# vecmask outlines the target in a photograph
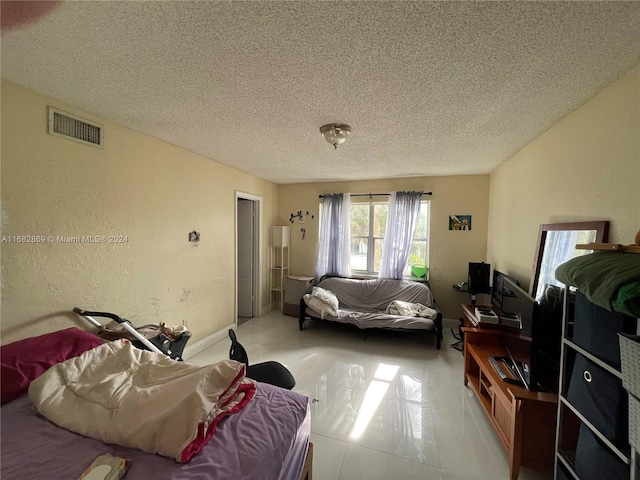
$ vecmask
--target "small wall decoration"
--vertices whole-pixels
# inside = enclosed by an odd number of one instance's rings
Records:
[[[471,230],[472,223],[472,219],[471,215],[449,215],[449,230]]]
[[[294,219],[296,218],[298,219],[298,223],[304,223],[305,221],[305,217],[309,216],[310,215],[309,211],[307,211],[303,213],[302,211],[298,211],[298,212],[290,214],[290,220],[289,218],[290,223],[294,223]],[[311,219],[313,219],[315,215],[311,215]]]
[[[189,232],[189,242],[193,242],[195,243],[199,242],[200,238],[200,233],[194,230],[195,231]]]

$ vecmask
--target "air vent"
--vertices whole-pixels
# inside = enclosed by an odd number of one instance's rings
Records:
[[[62,137],[88,145],[100,148],[103,148],[103,126],[99,124],[87,120],[49,106],[49,134]]]

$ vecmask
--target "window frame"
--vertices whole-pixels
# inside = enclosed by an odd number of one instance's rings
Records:
[[[385,228],[384,236],[374,236],[374,229],[375,221],[373,221],[375,209],[375,205],[384,205],[388,206],[388,201],[374,201],[370,200],[366,202],[352,202],[350,207],[368,205],[369,209],[368,215],[368,236],[358,235],[350,235],[351,240],[363,238],[367,240],[367,270],[358,270],[351,267],[352,273],[362,276],[377,276],[379,272],[374,270],[375,258],[375,241],[384,242],[387,233]],[[425,246],[425,265],[428,265],[429,259],[430,231],[430,200],[421,200],[421,210],[426,204],[426,220],[425,231],[426,237],[414,237],[412,241],[412,247],[415,242],[423,242]],[[408,264],[404,273],[405,277],[410,277],[411,273],[411,264]]]

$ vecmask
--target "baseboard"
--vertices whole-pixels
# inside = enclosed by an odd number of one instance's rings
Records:
[[[262,307],[260,311],[260,315],[261,317],[269,313],[273,308],[272,309],[272,304],[268,304],[268,305]]]
[[[212,346],[225,338],[228,338],[228,330],[231,328],[235,328],[235,324],[231,324],[219,331],[214,333],[195,343],[185,348],[182,357],[186,360],[194,356]]]

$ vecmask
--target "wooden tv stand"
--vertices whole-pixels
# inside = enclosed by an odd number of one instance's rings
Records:
[[[558,396],[556,394],[531,391],[521,386],[503,381],[489,362],[489,356],[508,356],[501,339],[501,331],[497,329],[463,327],[464,337],[464,384],[472,389],[486,413],[508,455],[511,480],[518,479],[520,465],[547,472],[553,472],[555,440],[555,428]]]

